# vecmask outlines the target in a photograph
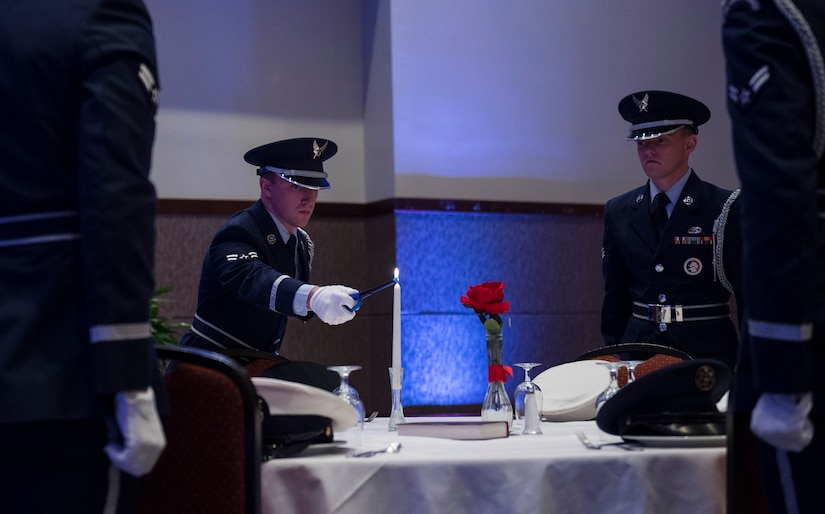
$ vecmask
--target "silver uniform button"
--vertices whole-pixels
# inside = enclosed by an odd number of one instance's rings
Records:
[[[659,327],[659,331],[663,332],[667,330],[667,324],[665,323],[660,323],[658,329]]]
[[[665,294],[659,294],[657,298],[658,302],[661,303],[665,303],[667,300],[667,298]]]
[[[664,266],[661,264],[656,264],[654,269],[655,269],[656,272],[660,273],[664,271]]]

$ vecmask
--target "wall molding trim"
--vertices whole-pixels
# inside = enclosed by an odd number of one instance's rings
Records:
[[[572,204],[475,200],[430,199],[409,198],[394,198],[364,204],[336,203],[317,203],[313,217],[342,217],[365,218],[389,214],[395,211],[421,211],[440,212],[557,215],[587,217],[603,217],[603,205],[587,204]],[[250,205],[255,201],[247,200],[164,199],[163,199],[157,199],[157,213],[164,215],[229,215]]]

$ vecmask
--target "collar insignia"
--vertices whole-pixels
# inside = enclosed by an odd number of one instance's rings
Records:
[[[690,206],[694,201],[694,200],[691,196],[687,196],[682,200],[685,205]]]

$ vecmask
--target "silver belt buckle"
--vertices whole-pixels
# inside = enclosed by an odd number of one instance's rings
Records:
[[[682,306],[678,305],[674,306],[661,304],[648,304],[648,320],[660,323],[682,322],[684,319]]]
[[[659,323],[671,323],[671,306],[662,304],[648,304],[648,320],[653,321]]]

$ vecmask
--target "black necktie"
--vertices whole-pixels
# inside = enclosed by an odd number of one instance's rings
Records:
[[[288,271],[288,274],[294,278],[296,278],[296,246],[297,240],[295,235],[290,235],[286,245],[289,254],[291,258],[291,267]]]
[[[655,197],[651,209],[651,215],[653,220],[653,224],[657,232],[659,239],[662,237],[668,218],[666,207],[670,201],[668,197],[664,192],[660,192]]]

